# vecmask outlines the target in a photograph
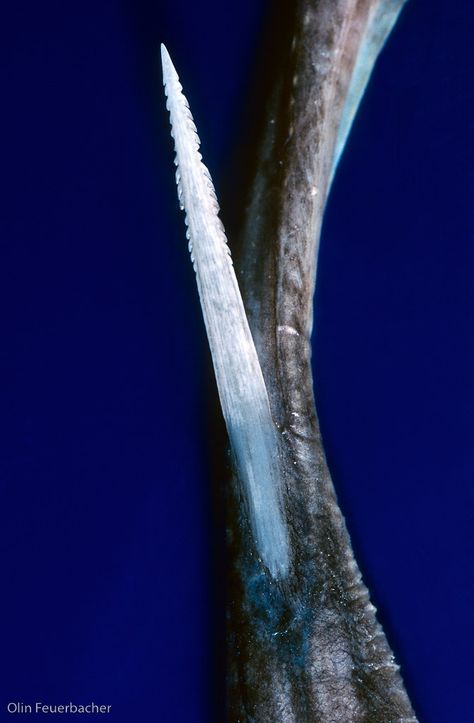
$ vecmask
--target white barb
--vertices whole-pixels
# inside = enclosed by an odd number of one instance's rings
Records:
[[[202,162],[196,129],[177,74],[166,49],[162,44],[161,49],[164,86],[175,144],[179,201],[186,214],[187,235],[212,357],[221,405],[237,467],[238,476],[243,486],[252,530],[259,555],[274,578],[286,577],[289,566],[289,548],[288,533],[282,507],[282,484],[278,454],[277,431],[272,419],[266,388],[245,312],[222,223],[218,217],[218,206],[210,175]]]

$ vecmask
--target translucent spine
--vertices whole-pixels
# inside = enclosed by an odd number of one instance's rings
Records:
[[[182,87],[166,48],[162,45],[163,80],[176,152],[176,177],[180,206],[185,212],[188,239],[222,408],[237,469],[237,474],[244,491],[252,531],[259,556],[273,578],[283,578],[288,574],[290,553],[287,527],[283,512],[282,485],[278,455],[277,431],[272,420],[267,392],[239,290],[223,226],[218,216],[219,207],[209,171],[204,165],[199,150],[200,143],[187,100],[182,93]]]

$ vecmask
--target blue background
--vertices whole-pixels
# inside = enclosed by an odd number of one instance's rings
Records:
[[[252,117],[245,93],[270,3],[123,2],[9,2],[1,10],[0,415],[0,546],[1,550],[0,721],[25,718],[5,713],[8,701],[113,704],[111,721],[133,723],[210,721],[220,698],[218,643],[221,615],[212,562],[215,557],[209,472],[212,460],[205,420],[209,410],[208,354],[174,186],[172,154],[158,63],[158,43],[165,41],[178,68],[203,140],[203,153],[220,191],[242,126]],[[472,109],[470,3],[420,0],[409,3],[378,65],[340,167],[328,209],[320,255],[314,353],[317,398],[329,461],[360,564],[399,661],[421,722],[464,723],[472,718],[472,470],[473,348],[472,155],[469,150]]]

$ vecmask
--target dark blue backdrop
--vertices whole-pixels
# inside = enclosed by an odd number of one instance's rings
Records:
[[[241,124],[245,90],[269,5],[247,1],[236,4],[124,0],[120,2],[6,2],[1,13],[1,329],[0,394],[1,624],[0,721],[15,719],[4,708],[9,701],[112,703],[111,720],[122,723],[209,722],[213,688],[212,620],[220,615],[212,594],[208,440],[205,429],[207,353],[194,283],[175,195],[171,147],[157,61],[159,41],[166,42],[180,72],[203,140],[203,151],[219,190]],[[469,670],[473,593],[469,572],[472,549],[472,342],[473,273],[469,123],[473,103],[469,78],[471,2],[410,1],[377,68],[337,177],[327,216],[320,259],[315,344],[316,389],[328,455],[362,569],[398,657],[422,723],[464,723],[473,716]]]

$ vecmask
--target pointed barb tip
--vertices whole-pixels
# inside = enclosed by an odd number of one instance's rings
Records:
[[[176,70],[172,62],[171,58],[165,45],[162,42],[161,47],[161,60],[162,66],[163,84],[166,86],[170,84],[174,80],[179,80]]]

